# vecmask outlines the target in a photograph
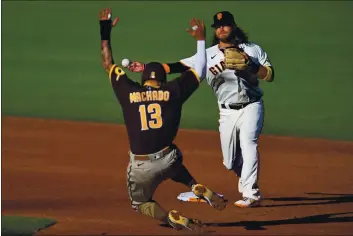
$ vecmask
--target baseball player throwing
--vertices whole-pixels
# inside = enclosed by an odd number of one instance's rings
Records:
[[[238,185],[238,191],[244,195],[242,199],[235,202],[234,204],[239,207],[251,207],[258,206],[262,197],[258,186],[259,167],[258,139],[262,129],[264,120],[264,106],[262,98],[263,93],[259,86],[259,79],[270,82],[274,80],[274,70],[265,51],[258,45],[248,41],[248,38],[240,27],[235,23],[233,15],[227,11],[223,11],[215,14],[213,18],[214,22],[212,25],[215,31],[213,42],[213,46],[206,50],[207,58],[207,73],[206,78],[208,83],[213,90],[218,100],[220,114],[219,125],[221,144],[223,156],[223,163],[227,169],[234,171],[239,178]],[[180,60],[180,62],[164,64],[165,69],[167,73],[179,73],[195,67],[195,63],[196,55]],[[140,62],[133,62],[129,69],[135,72],[140,72],[144,70],[144,64]]]
[[[103,9],[100,13],[100,21],[102,64],[108,74],[115,94],[122,108],[130,145],[129,156],[130,160],[127,170],[127,185],[132,207],[142,214],[167,223],[177,229],[197,229],[200,225],[200,221],[183,216],[177,210],[165,211],[153,198],[154,193],[159,184],[168,179],[181,183],[191,188],[192,192],[197,196],[208,202],[214,209],[224,210],[227,201],[203,185],[197,183],[183,164],[183,157],[181,152],[173,142],[178,130],[181,116],[182,105],[192,94],[196,90],[206,74],[205,30],[204,23],[196,19],[192,19],[190,23],[193,28],[187,30],[197,41],[197,51],[194,62],[194,69],[188,69],[179,77],[167,83],[165,70],[162,64],[154,62],[147,64],[142,75],[141,84],[130,80],[124,71],[114,63],[110,43],[111,28],[116,25],[119,19],[111,20],[111,9]]]

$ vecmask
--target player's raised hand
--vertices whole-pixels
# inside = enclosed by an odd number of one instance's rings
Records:
[[[132,72],[143,72],[144,68],[144,63],[136,61],[132,62],[128,67],[128,69]]]
[[[102,21],[107,21],[105,20],[111,21],[112,15],[112,9],[110,8],[106,8],[102,9],[99,13],[99,20]],[[114,27],[118,22],[120,18],[118,17],[116,17],[111,23],[111,27]]]
[[[199,19],[195,18],[193,18],[190,20],[190,24],[191,28],[186,29],[187,32],[197,40],[205,40],[206,36],[205,29],[204,21],[202,19],[202,23]]]

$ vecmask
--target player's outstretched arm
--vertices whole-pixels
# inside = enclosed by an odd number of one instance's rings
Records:
[[[192,18],[190,22],[190,28],[186,30],[190,35],[196,39],[197,43],[197,53],[193,57],[193,67],[184,72],[181,76],[167,83],[169,87],[173,90],[182,103],[186,102],[189,97],[194,93],[199,86],[200,82],[205,78],[206,74],[206,61],[207,63],[206,54],[206,46],[205,37],[206,39],[204,22],[194,18]]]
[[[118,22],[120,17],[116,17],[112,22],[111,18],[112,14],[112,9],[110,8],[103,8],[99,13],[100,28],[101,44],[101,53],[102,59],[101,59],[104,70],[108,73],[109,73],[111,68],[114,63],[113,57],[112,54],[111,44],[110,40],[111,30]]]
[[[175,62],[173,63],[164,63],[163,65],[167,74],[182,73],[190,69],[191,68],[185,65],[180,62]],[[137,61],[133,61],[128,67],[128,69],[132,72],[143,72],[145,65],[144,63]]]
[[[201,21],[193,17],[190,21],[190,26],[192,27],[185,30],[193,37],[197,40],[197,52],[195,56],[195,71],[200,79],[201,80],[203,80],[206,74],[206,60],[207,62],[206,55],[206,51],[205,47],[206,43],[205,40],[206,36],[205,29],[204,21],[201,22]]]

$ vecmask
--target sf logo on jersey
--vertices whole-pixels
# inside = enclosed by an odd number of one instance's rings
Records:
[[[226,65],[225,65],[224,61],[220,61],[220,63],[213,66],[209,68],[209,70],[212,74],[216,76],[216,75],[220,74],[226,69]]]

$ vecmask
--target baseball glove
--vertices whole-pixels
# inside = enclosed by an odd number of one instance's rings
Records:
[[[240,71],[247,70],[249,66],[250,61],[248,55],[240,50],[239,48],[234,47],[224,48],[225,64],[227,69],[230,69]]]

